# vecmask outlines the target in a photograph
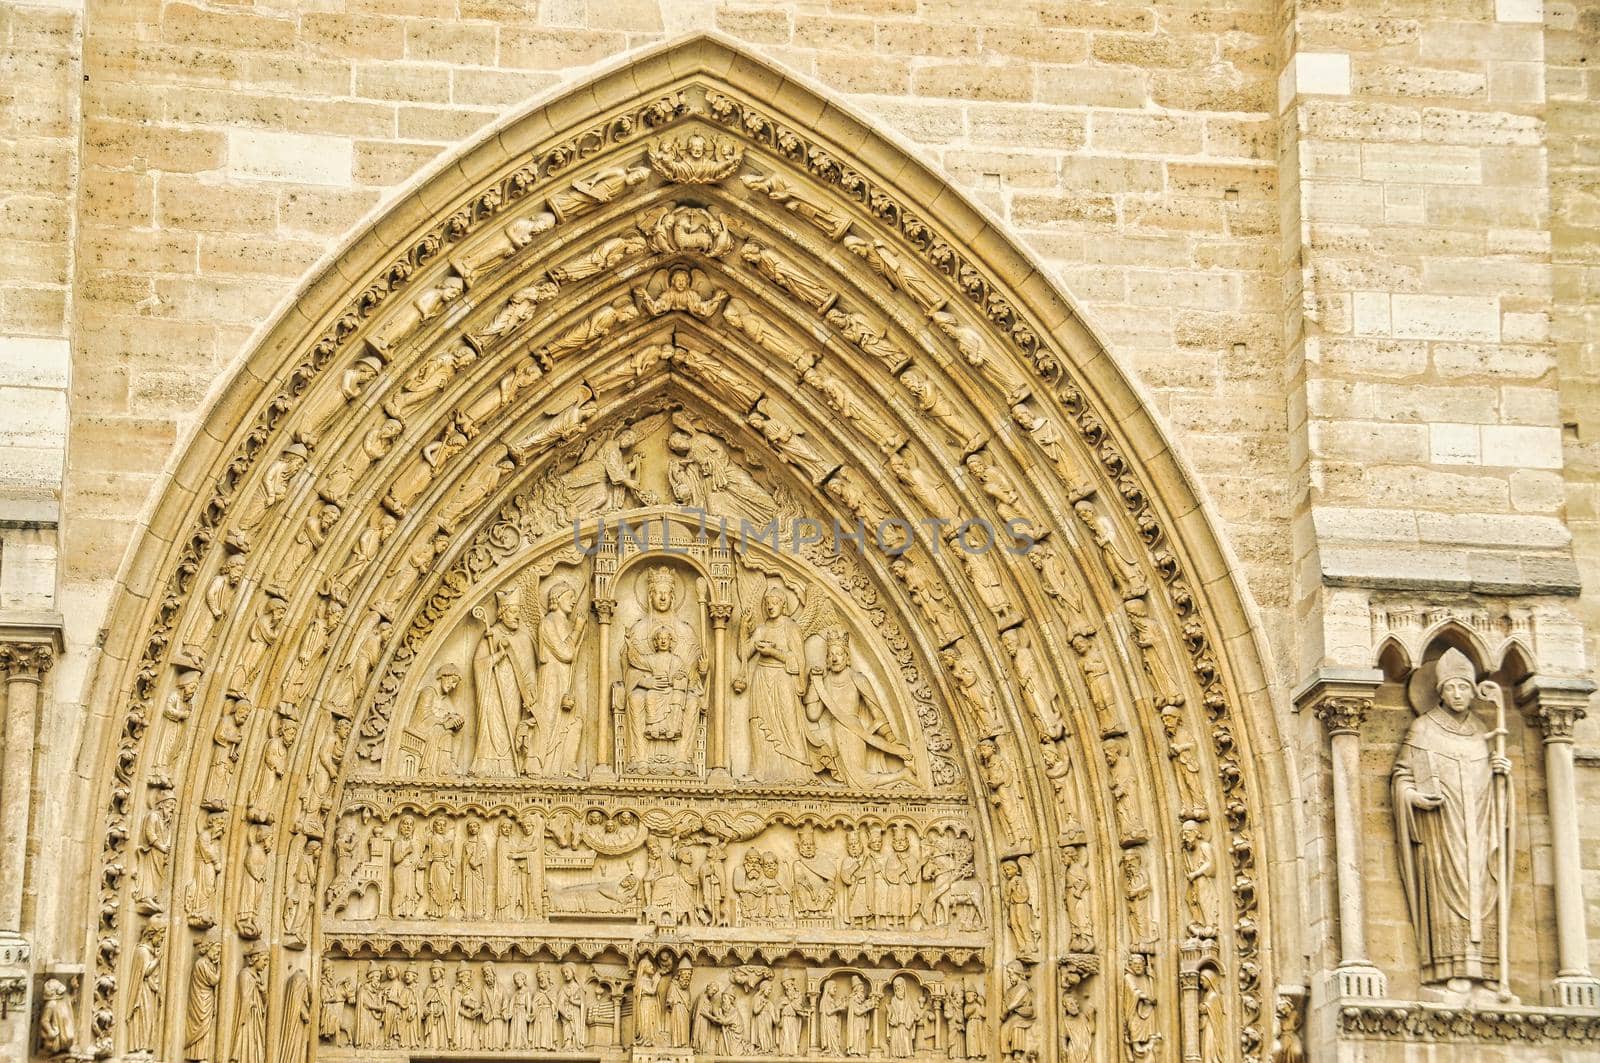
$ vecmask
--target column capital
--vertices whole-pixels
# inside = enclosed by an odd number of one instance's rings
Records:
[[[1376,669],[1322,669],[1296,691],[1294,701],[1296,711],[1309,710],[1323,725],[1330,735],[1358,734],[1373,703],[1377,689],[1385,679],[1383,673]]]
[[[1524,710],[1539,726],[1545,743],[1572,742],[1573,728],[1577,721],[1585,718],[1589,701],[1597,686],[1592,680],[1550,677],[1535,675],[1519,684],[1516,691],[1517,700]]]
[[[59,617],[19,622],[0,617],[0,680],[30,680],[39,683],[55,662],[62,648],[61,621]]]

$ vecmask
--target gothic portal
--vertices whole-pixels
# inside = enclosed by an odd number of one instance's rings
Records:
[[[1250,634],[1220,551],[1138,400],[1061,297],[974,209],[879,134],[747,56],[703,37],[657,51],[499,129],[420,184],[302,292],[215,408],[156,512],[112,629],[97,696],[117,714],[96,797],[103,847],[89,886],[92,1036],[108,1055],[192,1061],[475,1059],[1262,1059],[1271,1039],[1277,910],[1264,859],[1272,731]]]

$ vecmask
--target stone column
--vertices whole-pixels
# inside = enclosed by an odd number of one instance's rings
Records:
[[[713,689],[712,702],[707,708],[707,772],[716,772],[719,780],[727,778],[730,764],[727,736],[726,682],[723,675],[727,658],[726,643],[728,626],[733,610],[732,603],[714,603],[709,607],[714,633],[712,674],[716,677]]]
[[[597,621],[599,641],[598,696],[598,710],[596,718],[596,736],[594,778],[605,781],[613,778],[621,766],[613,766],[614,739],[613,694],[611,687],[611,664],[613,651],[611,629],[616,603],[614,599],[597,597],[591,602]]]
[[[3,752],[0,756],[0,935],[20,935],[31,804],[32,780],[41,683],[56,657],[56,643],[50,639],[0,639],[0,674],[5,684],[5,730]]]
[[[1548,811],[1551,832],[1557,938],[1558,975],[1550,987],[1550,1003],[1568,1007],[1600,1008],[1600,979],[1596,979],[1589,967],[1574,768],[1573,725],[1586,715],[1586,705],[1596,686],[1587,680],[1562,680],[1533,677],[1518,692],[1540,726],[1543,737]]]
[[[1365,935],[1365,904],[1363,874],[1363,823],[1360,764],[1360,732],[1383,674],[1364,671],[1337,675],[1325,673],[1306,687],[1296,699],[1297,707],[1309,707],[1329,736],[1334,830],[1334,851],[1339,927],[1339,962],[1332,976],[1332,991],[1339,997],[1382,998],[1387,992],[1386,976],[1368,959]]]

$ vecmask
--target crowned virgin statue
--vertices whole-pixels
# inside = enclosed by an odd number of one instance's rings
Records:
[[[625,699],[624,770],[653,773],[681,773],[692,768],[704,702],[705,681],[708,667],[701,630],[678,614],[679,580],[673,569],[665,564],[646,569],[642,581],[644,615],[629,626],[623,648]]]
[[[1477,700],[1490,701],[1503,719],[1499,688],[1490,681],[1475,685],[1475,668],[1454,648],[1437,660],[1431,685],[1424,674],[1413,685],[1414,706],[1419,712],[1401,744],[1391,776],[1401,878],[1415,932],[1421,981],[1458,999],[1497,981],[1504,988],[1502,965],[1510,830],[1510,763],[1503,753],[1503,720],[1491,732],[1473,711]]]

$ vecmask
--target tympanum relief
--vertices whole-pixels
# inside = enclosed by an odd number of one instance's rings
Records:
[[[1151,569],[1141,550],[1163,534],[1147,512],[1136,531],[1114,511],[1143,497],[1099,423],[1012,304],[941,237],[882,227],[886,191],[844,192],[847,171],[726,97],[703,93],[706,121],[591,160],[586,154],[692,113],[671,95],[505,176],[416,245],[318,357],[358,346],[280,438],[266,429],[225,478],[240,499],[186,574],[196,593],[164,659],[138,680],[158,725],[143,790],[132,787],[145,720],[131,721],[112,812],[127,823],[104,870],[95,1038],[126,1016],[122,1047],[200,1061],[548,1053],[1035,1060],[1061,1045],[1150,1056],[1176,1026],[1168,919],[1215,965],[1219,938],[1250,956],[1255,923],[1227,907],[1221,884],[1253,897],[1246,805],[1215,812],[1211,754],[1232,759],[1218,674],[1174,560]],[[948,523],[916,549],[863,559],[804,529],[824,516],[873,530],[899,519],[903,546],[928,515]],[[969,517],[1039,529],[1027,561],[984,554]],[[1081,482],[1094,460],[1117,489],[1031,490],[1045,464]],[[1046,973],[1055,960],[1085,972],[1059,1000]],[[121,945],[123,879],[144,933]],[[198,799],[172,807],[185,776]]]

